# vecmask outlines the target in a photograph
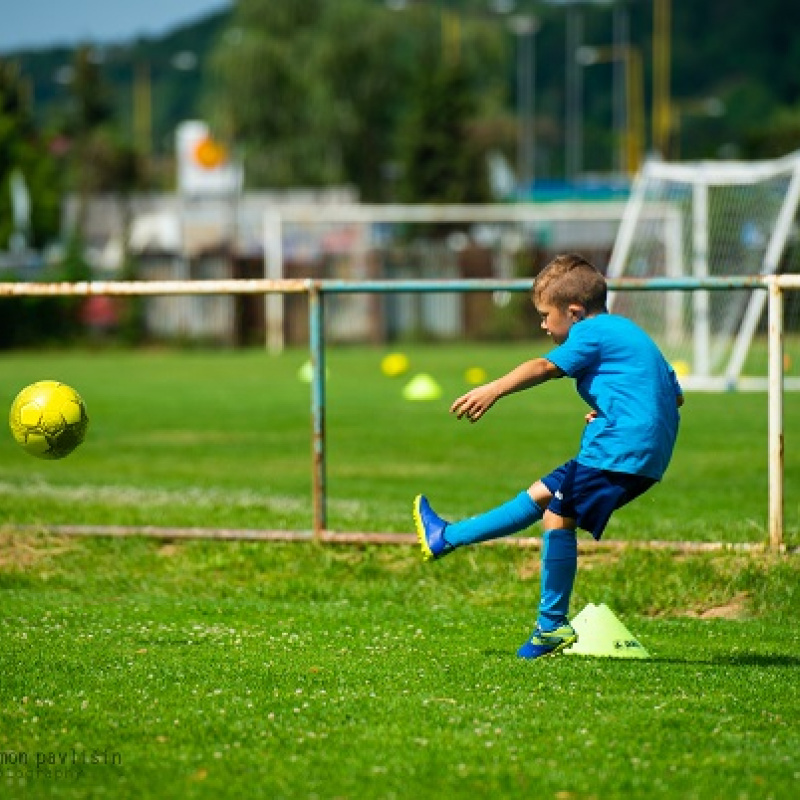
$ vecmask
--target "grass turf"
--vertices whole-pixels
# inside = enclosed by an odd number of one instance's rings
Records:
[[[151,541],[77,540],[9,535],[2,541],[0,650],[2,663],[0,753],[5,755],[3,796],[14,797],[467,797],[794,797],[798,778],[800,696],[792,689],[800,659],[798,565],[793,557],[694,556],[677,562],[665,554],[631,551],[582,559],[574,606],[607,601],[654,657],[646,662],[560,656],[531,663],[518,661],[513,654],[530,630],[538,590],[535,552],[484,547],[426,566],[410,548],[350,548],[201,542],[160,545]]]
[[[10,403],[19,388],[35,380],[51,376],[74,385],[86,399],[91,421],[87,441],[71,457],[59,462],[37,462],[18,449],[9,436],[0,437],[0,522],[118,524],[308,529],[311,525],[311,459],[309,386],[296,378],[307,353],[298,350],[274,359],[261,352],[100,352],[90,353],[6,354],[0,362],[0,400]],[[382,352],[360,348],[330,350],[327,400],[329,527],[334,530],[409,531],[409,502],[420,490],[429,493],[437,511],[456,517],[471,515],[503,501],[576,453],[585,409],[568,379],[504,399],[477,426],[455,421],[447,412],[451,399],[466,390],[464,368],[478,364],[494,376],[543,348],[536,345],[407,348],[413,372],[429,372],[443,385],[443,397],[437,400],[413,403],[402,399],[401,389],[408,376],[390,380],[379,372]],[[766,537],[766,395],[742,394],[691,394],[685,408],[677,452],[663,484],[613,518],[606,537],[623,540],[765,541]],[[790,491],[800,483],[800,448],[793,447],[794,431],[800,429],[800,397],[786,394],[786,540],[794,544],[800,529],[800,499]]]
[[[793,797],[799,780],[796,673],[800,660],[798,566],[796,556],[690,556],[634,551],[582,557],[573,605],[607,602],[654,656],[644,663],[564,657],[522,664],[513,655],[530,630],[538,597],[538,554],[504,547],[480,547],[425,566],[412,548],[353,548],[235,543],[69,540],[47,535],[47,525],[69,522],[308,528],[310,455],[308,387],[295,378],[306,354],[298,351],[273,360],[262,353],[84,353],[6,354],[0,363],[0,386],[8,403],[25,383],[52,376],[76,385],[87,401],[92,422],[86,444],[64,462],[36,462],[5,437],[0,444],[0,795],[12,797],[523,797]],[[328,405],[330,524],[337,529],[410,531],[410,499],[424,489],[444,512],[464,516],[501,501],[574,452],[584,410],[567,381],[507,399],[475,427],[447,418],[449,399],[464,390],[463,369],[479,364],[495,375],[532,351],[517,347],[407,348],[414,370],[432,372],[445,389],[442,400],[413,404],[400,398],[402,382],[379,375],[380,352],[346,348],[329,354]],[[688,398],[678,452],[664,484],[616,516],[609,538],[761,541],[765,538],[766,396],[693,394]],[[795,543],[800,515],[795,487],[800,462],[792,445],[800,404],[787,394],[787,540]],[[13,532],[18,522],[37,524],[39,535]]]

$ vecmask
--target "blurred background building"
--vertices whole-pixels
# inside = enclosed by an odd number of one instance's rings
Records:
[[[236,0],[156,32],[144,25],[126,35],[78,36],[60,43],[1,48],[0,61],[0,272],[5,280],[74,280],[96,277],[152,278],[339,277],[529,277],[559,250],[581,250],[602,265],[608,260],[631,182],[645,160],[752,159],[781,156],[800,147],[800,126],[792,34],[800,24],[800,8],[788,0],[766,0],[761,5],[720,3],[682,4],[661,0],[321,0],[308,4],[278,4],[260,0]],[[387,301],[345,300],[328,320],[334,339],[382,341],[411,336],[503,335],[527,329],[526,308],[506,308],[509,298],[437,298],[418,302],[399,297]],[[138,311],[141,338],[179,337],[229,343],[260,342],[266,324],[264,304],[242,298],[147,300]],[[509,211],[507,219],[409,220],[335,221],[331,209],[415,206],[527,207],[524,220]],[[284,318],[287,343],[303,341],[303,316],[289,297]],[[20,331],[42,328],[17,322],[0,331],[0,345],[19,344]],[[280,219],[279,243],[269,220]],[[89,0],[70,9],[74,18]]]

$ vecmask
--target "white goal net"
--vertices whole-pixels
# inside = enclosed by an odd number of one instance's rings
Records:
[[[757,162],[646,163],[636,181],[619,229],[608,271],[608,277],[663,278],[750,276],[800,271],[800,250],[796,243],[795,220],[800,192],[800,152],[777,160]],[[635,319],[659,342],[688,388],[708,389],[765,388],[766,361],[760,346],[766,323],[766,292],[746,289],[612,293],[610,309]],[[787,386],[800,383],[787,375]]]

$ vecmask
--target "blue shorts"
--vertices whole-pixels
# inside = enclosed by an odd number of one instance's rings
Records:
[[[547,509],[563,517],[576,520],[578,527],[589,532],[596,540],[600,539],[613,512],[645,492],[658,481],[650,477],[603,470],[582,465],[572,459],[540,480],[553,495]]]

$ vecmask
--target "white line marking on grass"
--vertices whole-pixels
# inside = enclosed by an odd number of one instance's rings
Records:
[[[304,499],[258,493],[250,490],[225,490],[217,488],[166,489],[108,485],[90,485],[64,486],[50,484],[44,481],[17,485],[0,481],[0,497],[28,497],[70,502],[84,502],[93,501],[113,506],[190,507],[216,508],[221,506],[245,508],[267,508],[277,511],[301,511],[307,508],[309,502]]]
[[[0,498],[35,498],[67,503],[92,502],[120,508],[138,506],[169,508],[183,507],[216,509],[221,507],[247,509],[258,509],[279,513],[301,513],[308,510],[310,501],[306,498],[275,495],[248,490],[223,489],[216,487],[175,489],[110,485],[54,485],[40,478],[31,482],[27,481],[23,483],[0,482]],[[348,521],[360,521],[370,514],[367,505],[359,500],[329,500],[329,508],[334,509]]]

